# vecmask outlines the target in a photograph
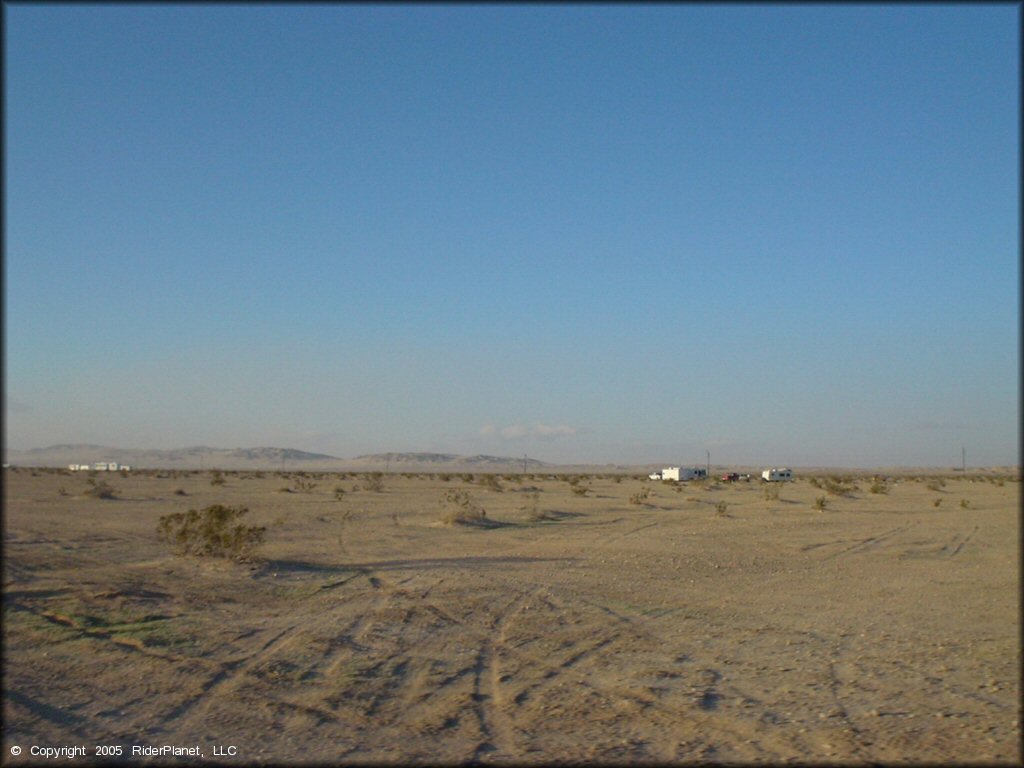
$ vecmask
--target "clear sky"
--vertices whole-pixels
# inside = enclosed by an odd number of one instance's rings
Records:
[[[5,440],[12,450],[82,442],[129,448],[278,446],[347,456],[386,451],[477,452],[563,462],[700,462],[805,466],[959,465],[963,446],[970,464],[1018,464],[1020,424],[1020,5],[827,5],[79,5],[7,4],[5,16]]]

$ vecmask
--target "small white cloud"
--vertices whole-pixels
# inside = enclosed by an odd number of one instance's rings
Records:
[[[552,426],[541,424],[537,424],[533,429],[533,434],[540,436],[550,437],[576,435],[577,429],[568,425],[558,425]]]
[[[576,435],[579,430],[572,426],[563,424],[551,425],[538,423],[533,425],[515,424],[499,427],[492,424],[485,425],[479,430],[479,434],[484,437],[499,436],[506,440],[516,440],[528,437],[535,437],[549,439]]]

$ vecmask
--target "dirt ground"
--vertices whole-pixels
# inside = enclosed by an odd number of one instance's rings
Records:
[[[216,486],[210,472],[104,473],[117,498],[89,498],[86,472],[4,469],[4,760],[10,765],[42,762],[29,749],[85,746],[87,763],[100,746],[118,746],[133,763],[168,763],[170,757],[132,756],[132,747],[195,746],[208,761],[249,763],[496,762],[1020,762],[1020,485],[1017,477],[898,476],[874,494],[870,476],[847,479],[845,492],[802,477],[791,483],[664,483],[605,475],[572,479],[545,475],[504,476],[496,489],[477,477],[387,474],[376,492],[362,475],[231,472]],[[160,516],[216,504],[246,506],[249,523],[268,527],[260,563],[175,556],[155,533]],[[454,489],[485,509],[488,526],[444,525],[444,495]]]

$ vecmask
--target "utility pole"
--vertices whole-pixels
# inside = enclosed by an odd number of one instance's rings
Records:
[[[524,452],[523,463],[523,474],[525,475],[527,471],[527,456]]]
[[[706,450],[706,457],[707,461],[706,468],[706,472],[710,478],[710,452]]]
[[[391,458],[391,454],[390,452],[386,454],[386,468],[385,473],[389,473],[390,462]]]
[[[965,473],[966,469],[965,452],[965,448],[962,447],[962,467],[961,469],[962,473]]]

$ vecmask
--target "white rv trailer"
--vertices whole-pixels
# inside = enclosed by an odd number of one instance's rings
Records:
[[[793,479],[792,470],[788,468],[770,468],[772,469],[767,469],[762,472],[762,480],[769,482],[779,482],[791,480]]]
[[[676,466],[677,467],[666,467],[659,471],[651,474],[649,478],[653,480],[687,481],[706,477],[707,473],[705,468],[690,467],[684,468]]]

